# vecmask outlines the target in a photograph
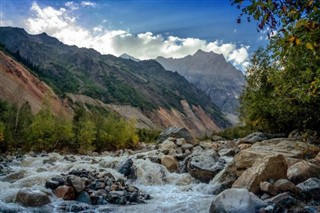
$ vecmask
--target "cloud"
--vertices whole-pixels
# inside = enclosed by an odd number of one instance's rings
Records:
[[[88,1],[83,1],[79,4],[84,7],[95,7],[96,5],[96,3]]]
[[[182,38],[170,35],[153,34],[152,32],[146,32],[138,34],[133,34],[126,30],[110,30],[103,27],[103,23],[99,24],[91,29],[87,29],[77,24],[77,19],[72,15],[74,11],[79,9],[79,5],[72,2],[65,3],[66,8],[55,9],[49,6],[41,8],[35,1],[30,9],[32,16],[27,19],[25,23],[25,27],[28,32],[35,34],[45,32],[52,36],[57,38],[63,42],[70,45],[76,45],[80,47],[94,48],[103,54],[112,54],[117,56],[126,53],[140,59],[151,59],[160,56],[178,58],[193,54],[199,49],[206,51],[212,51],[219,54],[223,54],[226,59],[238,68],[243,69],[248,63],[248,46],[239,46],[233,43],[224,43],[220,41],[207,42],[198,38]],[[96,4],[89,2],[81,2],[81,6],[93,6]]]
[[[5,15],[4,14],[1,10],[0,13],[0,27],[5,26],[12,26],[13,25],[13,21],[6,19],[5,20]]]

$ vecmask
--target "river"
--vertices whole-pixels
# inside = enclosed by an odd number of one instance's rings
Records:
[[[107,171],[113,174],[114,178],[124,178],[123,175],[117,172],[118,165],[129,157],[133,160],[136,171],[137,179],[133,181],[129,180],[130,184],[135,186],[145,193],[150,194],[152,200],[147,200],[145,204],[129,205],[119,205],[111,204],[96,206],[90,211],[82,211],[85,212],[108,212],[123,213],[128,212],[147,213],[151,212],[160,213],[172,212],[199,213],[205,213],[209,212],[210,205],[214,197],[213,193],[218,185],[212,183],[206,184],[196,180],[187,173],[170,173],[165,167],[160,164],[151,162],[146,156],[151,156],[156,155],[156,151],[147,151],[134,154],[129,154],[125,152],[119,156],[107,153],[99,156],[88,156],[70,155],[66,156],[55,153],[51,153],[43,155],[25,155],[18,157],[8,157],[9,160],[3,161],[2,170],[0,178],[0,212],[69,212],[60,210],[61,203],[66,203],[66,202],[56,198],[50,189],[45,188],[45,181],[56,175],[65,174],[73,170],[82,169],[100,171]],[[51,203],[45,206],[36,208],[24,207],[14,202],[16,193],[23,187],[30,187],[34,189],[40,190],[50,195]],[[67,202],[67,205],[73,205],[73,202]]]

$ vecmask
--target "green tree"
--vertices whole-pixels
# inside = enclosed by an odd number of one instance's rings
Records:
[[[312,0],[299,1],[279,0],[257,0],[253,1],[237,0],[232,0],[242,11],[242,15],[247,14],[249,18],[253,17],[258,23],[258,30],[269,30],[270,42],[265,50],[258,50],[252,59],[252,64],[247,73],[248,84],[241,98],[241,117],[247,123],[258,129],[269,131],[289,131],[295,128],[304,128],[317,129],[320,123],[320,31],[320,11],[319,13],[320,2]]]

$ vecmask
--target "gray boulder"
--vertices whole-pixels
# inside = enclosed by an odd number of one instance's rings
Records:
[[[49,196],[42,192],[38,190],[34,190],[25,187],[18,191],[15,201],[16,202],[20,203],[26,206],[34,207],[41,206],[51,203]]]
[[[297,185],[297,188],[302,192],[306,199],[312,199],[318,201],[320,201],[320,179],[314,178],[310,178],[304,182]]]
[[[179,127],[169,127],[163,131],[160,135],[159,138],[158,143],[161,143],[169,137],[179,138],[183,138],[187,141],[186,142],[190,143],[194,145],[197,145],[198,143],[197,141],[187,129]]]
[[[239,189],[231,188],[233,189],[228,189],[224,191],[215,197],[210,207],[209,213],[254,213],[262,207],[266,205],[266,204],[253,194],[248,191],[249,190],[243,189]]]
[[[224,168],[225,162],[223,159],[215,157],[216,156],[205,154],[198,154],[200,155],[195,155],[190,157],[187,162],[187,171],[195,178],[201,181],[201,182],[209,183],[212,178]]]

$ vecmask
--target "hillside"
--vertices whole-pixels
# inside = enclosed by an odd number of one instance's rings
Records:
[[[245,79],[243,74],[228,62],[226,62],[223,56],[212,52],[206,52],[199,50],[193,55],[178,59],[158,57],[156,60],[167,70],[176,71],[183,76],[190,82],[210,96],[211,100],[215,104],[225,113],[230,116],[231,121],[238,114],[237,109],[239,105],[239,97],[245,84]]]
[[[74,46],[65,45],[56,39],[51,37],[46,34],[34,35],[30,35],[22,29],[7,27],[2,27],[0,30],[0,42],[14,55],[16,59],[32,69],[35,75],[52,87],[57,94],[61,97],[66,97],[66,93],[86,95],[91,98],[99,100],[106,104],[112,104],[121,106],[126,105],[137,108],[145,115],[158,125],[165,127],[177,123],[173,120],[175,116],[167,119],[160,118],[163,109],[170,115],[177,115],[181,118],[182,126],[188,127],[192,131],[197,134],[201,134],[212,131],[214,125],[216,130],[227,126],[228,122],[224,118],[219,110],[202,91],[196,88],[176,72],[170,72],[165,70],[160,64],[153,60],[136,62],[131,60],[124,59],[109,55],[103,55],[92,49],[78,48]],[[204,122],[211,119],[212,125],[208,125]],[[196,123],[201,123],[200,127]],[[206,119],[202,116],[205,115]]]

